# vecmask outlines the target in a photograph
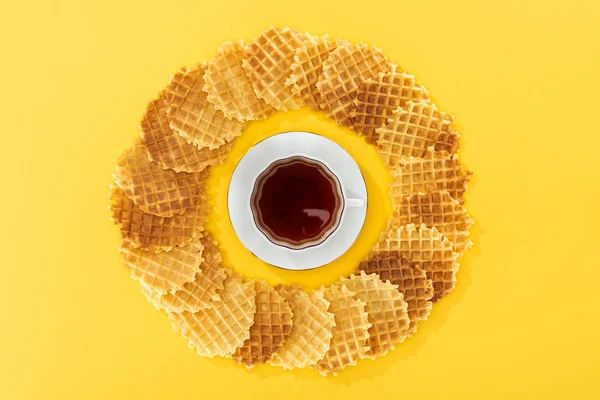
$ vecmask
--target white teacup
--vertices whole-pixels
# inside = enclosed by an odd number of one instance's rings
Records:
[[[259,143],[249,150],[236,167],[231,180],[228,193],[228,205],[231,222],[236,233],[244,245],[259,258],[272,265],[291,270],[303,270],[315,268],[329,263],[345,253],[353,244],[361,230],[365,220],[367,208],[367,192],[365,182],[359,167],[348,153],[334,142],[324,137],[306,132],[288,132],[273,136]],[[299,159],[322,166],[332,180],[340,202],[330,223],[318,236],[299,243],[294,243],[287,239],[278,238],[261,223],[253,203],[256,193],[257,184],[262,176],[269,171],[271,167],[288,159]]]

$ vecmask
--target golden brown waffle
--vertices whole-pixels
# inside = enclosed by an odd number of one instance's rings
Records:
[[[182,247],[175,247],[171,251],[158,253],[134,248],[129,241],[123,239],[119,251],[122,256],[124,265],[130,269],[132,279],[137,280],[155,290],[162,293],[169,291],[180,289],[185,283],[193,280],[196,274],[200,272],[200,266],[204,260],[203,255],[204,247],[201,241],[201,237],[199,235],[188,244]]]
[[[274,113],[275,109],[256,96],[252,84],[242,68],[242,60],[246,57],[245,44],[242,40],[235,42],[225,42],[220,45],[217,53],[209,63],[204,76],[205,83],[204,90],[207,94],[207,99],[227,117],[242,121],[258,120],[263,119]]]
[[[364,357],[369,348],[366,344],[369,337],[368,329],[371,327],[365,307],[365,303],[355,297],[355,293],[351,292],[345,285],[337,286],[333,285],[327,288],[322,288],[326,300],[330,302],[328,311],[334,314],[335,320],[335,325],[332,330],[332,336],[330,348],[322,359],[318,361],[315,367],[322,375],[326,376],[330,374],[337,375],[344,367],[356,365],[357,361]]]
[[[375,130],[386,124],[387,120],[392,114],[392,112],[405,105],[408,101],[420,101],[429,97],[427,90],[421,85],[416,84],[415,77],[400,70],[396,65],[392,63],[390,71],[384,73],[380,73],[374,78],[366,80],[359,86],[356,98],[353,103],[353,109],[350,114],[355,131],[365,136],[368,143],[377,144],[378,134]]]
[[[448,191],[452,197],[458,201],[461,205],[464,204],[464,193],[473,174],[469,171],[464,170],[456,154],[452,155],[444,151],[440,152],[436,152],[433,147],[429,147],[423,158],[419,158],[411,157],[407,160],[401,160],[399,166],[391,171],[393,181],[391,185],[391,195],[393,207],[398,207],[401,202],[402,198],[415,193],[427,193],[431,191]]]
[[[142,290],[149,300],[156,308],[164,310],[168,312],[180,312],[189,311],[193,312],[210,307],[214,301],[220,301],[219,293],[223,288],[223,282],[226,277],[226,270],[221,266],[222,258],[221,254],[217,246],[208,233],[201,239],[201,243],[204,247],[203,256],[206,258],[200,267],[201,271],[197,272],[192,280],[183,284],[179,290],[173,290],[167,293],[158,293],[155,291],[149,292],[147,285]]]
[[[192,69],[185,67],[172,76],[166,90],[166,98],[167,114],[170,126],[189,142],[200,148],[216,149],[231,141],[242,133],[245,123],[229,119],[220,111],[215,108],[207,99],[207,94],[202,90],[205,84],[204,77],[207,67],[205,62]]]
[[[141,142],[149,159],[158,164],[164,169],[171,169],[177,172],[200,172],[209,166],[223,163],[234,142],[228,143],[214,150],[206,148],[199,149],[190,143],[171,128],[168,121],[165,104],[165,95],[162,91],[158,98],[150,102],[140,126],[141,134]]]
[[[291,332],[293,324],[292,318],[293,314],[290,306],[286,300],[272,287],[263,281],[255,281],[256,299],[256,311],[253,324],[250,330],[250,338],[233,354],[232,359],[239,364],[245,364],[248,368],[252,368],[257,364],[262,364],[267,362],[275,352],[277,352],[288,338]]]
[[[320,94],[316,87],[316,85],[323,70],[323,63],[329,56],[330,52],[343,42],[339,40],[332,40],[326,35],[322,37],[311,37],[305,41],[304,45],[298,48],[294,55],[294,61],[290,68],[292,73],[285,83],[287,86],[291,86],[292,93],[309,107],[315,110],[320,110]]]
[[[284,84],[290,75],[290,67],[293,62],[293,57],[297,49],[301,47],[308,36],[294,29],[270,27],[253,40],[246,48],[246,57],[243,61],[243,67],[252,84],[257,96],[276,109],[284,111],[301,108],[301,101],[293,95],[290,88]]]
[[[456,275],[459,266],[457,262],[458,254],[453,251],[453,244],[435,228],[429,228],[423,224],[418,228],[412,223],[389,232],[387,238],[376,245],[372,251],[376,252],[400,252],[402,256],[408,258],[411,266],[418,266],[427,272],[427,277],[433,281],[434,293],[432,300],[435,302],[453,290],[456,282]],[[372,253],[371,258],[377,255]]]
[[[411,156],[422,157],[426,154],[428,147],[432,146],[438,151],[446,151],[450,154],[456,153],[459,143],[459,135],[451,128],[454,122],[453,117],[437,110],[436,106],[428,100],[416,102],[409,101],[401,108],[394,110],[384,126],[377,128],[374,136],[377,140],[379,156],[383,159],[385,166],[392,167],[399,165],[401,160],[407,159]]]
[[[300,287],[279,285],[275,288],[290,304],[294,316],[292,330],[288,338],[268,362],[272,365],[279,366],[285,369],[300,368],[315,365],[326,353],[329,349],[332,332],[332,328],[335,324],[334,315],[327,311],[329,303],[324,297],[323,292],[317,291],[309,295]]]
[[[455,252],[459,253],[459,258],[473,245],[469,237],[469,231],[474,222],[467,213],[465,209],[446,191],[436,191],[425,194],[422,193],[410,195],[402,199],[399,208],[395,211],[392,226],[393,229],[398,229],[401,225],[414,224],[417,226],[424,224],[428,227],[435,227],[446,237],[453,243],[453,248]]]
[[[183,337],[187,339],[190,347],[196,349],[197,354],[211,358],[217,355],[224,356],[230,356],[250,337],[250,328],[253,322],[256,309],[255,299],[256,293],[252,282],[242,283],[242,276],[231,273],[225,282],[224,289],[220,292],[221,300],[213,303],[212,307],[195,312],[169,313],[173,324],[173,328],[181,333]]]
[[[357,298],[365,303],[365,309],[369,317],[369,322],[373,325],[368,329],[369,337],[366,344],[369,348],[364,357],[373,358],[383,356],[389,351],[394,349],[396,344],[403,342],[407,336],[410,322],[407,311],[407,304],[402,294],[397,290],[397,286],[388,282],[384,282],[375,274],[366,275],[362,270],[359,275],[352,275],[348,278],[342,278],[334,284],[347,286],[350,291],[354,292]]]
[[[195,206],[207,175],[205,172],[194,173],[176,172],[172,170],[162,169],[160,165],[149,160],[144,149],[139,140],[136,140],[133,146],[118,159],[114,176],[115,182],[135,204],[146,213],[164,217],[170,217],[183,214],[186,210]]]
[[[410,266],[410,260],[399,252],[382,252],[372,256],[367,260],[360,263],[359,270],[369,274],[376,273],[382,281],[388,281],[393,284],[398,286],[398,290],[403,293],[404,299],[408,305],[407,309],[410,322],[408,336],[412,335],[416,331],[419,322],[427,319],[432,308],[432,304],[431,300],[434,293],[432,280],[427,278],[426,270],[421,269],[417,264]]]
[[[128,198],[124,191],[116,185],[112,185],[109,198],[110,202],[111,218],[120,228],[121,235],[126,240],[130,241],[132,246],[140,249],[154,251],[169,251],[175,246],[184,246],[190,242],[204,230],[204,225],[207,220],[209,211],[206,197],[203,192],[196,204],[182,215],[171,217],[160,217],[143,212],[132,200]]]
[[[363,43],[355,44],[345,42],[332,51],[323,64],[323,71],[316,85],[321,97],[320,107],[326,111],[338,124],[348,127],[353,126],[350,116],[354,101],[358,93],[359,86],[368,79],[373,78],[380,72],[387,72],[391,68],[387,58],[379,48],[370,47]]]

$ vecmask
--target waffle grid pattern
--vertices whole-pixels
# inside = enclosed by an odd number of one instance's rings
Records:
[[[263,119],[274,113],[275,109],[256,96],[246,95],[253,92],[252,84],[246,75],[242,66],[243,61],[246,56],[246,44],[242,41],[222,43],[217,53],[208,66],[204,76],[205,83],[204,90],[207,94],[207,100],[213,104],[215,108],[222,111],[226,117],[242,121],[258,120]]]
[[[245,124],[236,120],[229,119],[211,103],[207,99],[207,95],[204,91],[204,75],[207,69],[206,62],[192,69],[186,67],[182,69],[171,78],[166,90],[167,113],[171,128],[175,130],[189,142],[200,148],[206,147],[211,150],[217,149],[241,134]]]
[[[398,286],[398,290],[403,293],[404,299],[408,304],[407,310],[410,321],[409,330],[409,336],[415,333],[419,322],[427,319],[432,308],[432,304],[431,300],[434,292],[433,286],[433,282],[427,278],[427,273],[416,264],[411,266],[410,260],[399,252],[382,252],[377,254],[369,260],[365,260],[359,264],[359,271],[363,271],[367,274],[377,274],[382,281],[388,281],[393,284]]]
[[[389,116],[396,110],[405,106],[408,101],[420,101],[429,97],[427,91],[423,86],[416,84],[415,77],[402,71],[398,71],[398,67],[392,63],[390,72],[384,73],[379,73],[376,78],[365,80],[359,87],[353,110],[350,114],[356,132],[365,136],[368,143],[377,145],[378,132],[375,130],[385,124]]]
[[[380,72],[387,72],[391,67],[386,57],[380,49],[368,46],[363,43],[355,44],[345,42],[330,53],[329,57],[323,64],[323,71],[316,85],[321,97],[320,108],[324,109],[330,117],[334,119],[339,125],[349,127],[353,126],[350,114],[361,83],[368,79],[373,78]]]

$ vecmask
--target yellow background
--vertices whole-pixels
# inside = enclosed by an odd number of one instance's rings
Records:
[[[188,2],[106,1],[4,2],[0,7],[0,88],[2,197],[0,301],[3,321],[0,336],[0,399],[261,398],[310,399],[319,398],[597,398],[600,357],[598,310],[600,194],[598,95],[600,88],[600,3],[596,1],[385,1],[222,2],[197,0]],[[467,196],[467,208],[477,222],[472,232],[475,246],[463,261],[456,291],[438,304],[416,335],[383,359],[363,362],[336,378],[326,380],[310,370],[287,372],[263,365],[249,372],[227,360],[199,358],[171,328],[166,318],[150,306],[119,264],[117,229],[109,223],[106,198],[115,159],[136,136],[138,123],[145,106],[178,67],[209,59],[221,41],[252,37],[270,24],[289,25],[317,34],[326,34],[376,44],[430,90],[441,108],[455,115],[462,131],[461,159],[476,174]],[[248,274],[316,286],[341,271],[352,270],[351,262],[333,265],[310,277],[279,275],[251,263],[235,266]],[[258,135],[282,128],[324,123],[304,111],[250,128]],[[355,256],[366,249],[387,209],[385,203],[370,219]],[[234,256],[227,255],[228,262],[242,262],[234,244]],[[364,166],[372,155],[366,154],[358,161]],[[343,136],[345,132],[325,129],[330,134]]]

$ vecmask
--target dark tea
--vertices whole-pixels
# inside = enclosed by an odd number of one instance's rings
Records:
[[[260,230],[273,241],[279,244],[296,247],[313,242],[324,240],[338,223],[343,200],[339,182],[333,173],[321,162],[303,157],[292,157],[272,163],[257,179],[253,192],[251,201],[255,220]]]

